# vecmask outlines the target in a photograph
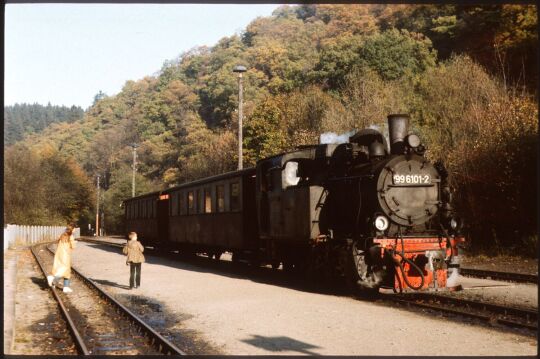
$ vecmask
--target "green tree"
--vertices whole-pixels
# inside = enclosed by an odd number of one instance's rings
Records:
[[[287,138],[286,134],[283,130],[282,117],[281,113],[282,105],[275,97],[269,97],[264,101],[259,103],[251,115],[247,120],[243,131],[244,139],[244,160],[247,165],[254,165],[258,160],[281,152],[287,148]]]
[[[359,62],[360,66],[364,66],[373,69],[385,80],[395,80],[400,78],[406,74],[418,74],[435,65],[436,61],[436,52],[432,47],[431,41],[421,34],[415,33],[411,33],[405,30],[392,29],[366,38],[361,50]]]
[[[111,184],[107,190],[103,192],[103,205],[102,209],[105,216],[105,229],[107,233],[116,234],[125,234],[125,225],[124,208],[122,204],[124,200],[131,198],[132,194],[132,173],[130,168],[124,165],[113,172],[111,178]],[[162,187],[150,181],[142,175],[137,173],[135,182],[136,196],[161,189]]]

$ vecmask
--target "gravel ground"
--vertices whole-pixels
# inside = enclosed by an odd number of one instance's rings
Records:
[[[490,257],[482,255],[463,254],[465,255],[460,255],[462,267],[467,268],[483,270],[487,270],[518,273],[525,274],[538,275],[538,259],[525,258],[514,256],[500,256]]]
[[[6,250],[4,253],[4,291],[3,295],[4,301],[3,315],[4,319],[4,354],[10,354],[12,349],[14,330],[15,299],[16,285],[16,280],[18,253],[20,251],[14,250]]]
[[[17,286],[15,296],[15,336],[12,350],[9,354],[20,355],[49,355],[76,354],[76,350],[57,305],[48,287],[47,283],[32,254],[28,249],[20,249],[17,267]]]
[[[385,306],[344,296],[314,293],[285,286],[266,284],[247,275],[239,276],[212,266],[198,266],[175,260],[147,255],[147,261],[142,268],[142,287],[132,291],[125,289],[129,278],[129,270],[119,249],[80,242],[74,252],[73,265],[98,282],[117,298],[136,310],[145,308],[147,317],[154,311],[157,326],[165,325],[165,330],[180,348],[190,353],[251,355],[267,354],[293,355],[304,354],[342,355],[535,355],[537,351],[537,339],[480,326]],[[178,340],[179,335],[187,339],[183,342]]]
[[[538,286],[533,284],[504,283],[506,282],[474,278],[460,277],[461,283],[464,289],[463,291],[451,293],[453,295],[469,299],[480,300],[497,304],[506,305],[530,309],[538,309]]]

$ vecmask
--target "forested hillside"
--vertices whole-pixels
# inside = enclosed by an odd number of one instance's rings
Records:
[[[308,5],[279,7],[272,16],[254,19],[241,33],[223,37],[215,46],[194,48],[165,63],[159,74],[136,81],[128,81],[118,95],[103,97],[88,109],[82,121],[52,124],[41,133],[28,136],[17,148],[41,159],[46,153],[71,159],[86,175],[89,183],[102,174],[104,208],[108,231],[122,231],[120,200],[131,196],[131,143],[139,143],[137,194],[234,169],[237,162],[237,77],[231,70],[239,63],[249,68],[244,75],[244,146],[245,166],[253,165],[260,158],[304,144],[316,143],[321,132],[344,132],[372,125],[383,127],[389,113],[410,113],[413,127],[426,141],[430,158],[443,161],[453,175],[456,206],[469,225],[471,240],[479,247],[535,247],[537,242],[536,173],[538,137],[537,108],[537,15],[535,6],[515,5],[472,6],[450,5],[350,5]],[[81,209],[76,209],[76,216],[82,224],[94,221]],[[7,213],[6,221],[32,221],[31,217]],[[5,196],[5,208],[18,207],[17,199]]]
[[[82,119],[84,112],[82,108],[74,106],[70,107],[60,106],[52,106],[50,103],[46,106],[38,104],[26,104],[22,103],[4,107],[4,146],[12,144],[23,139],[28,134],[39,133],[52,123],[63,122],[71,123],[76,121]]]

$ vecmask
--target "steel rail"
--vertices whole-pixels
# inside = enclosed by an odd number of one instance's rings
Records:
[[[170,355],[187,355],[185,353],[143,321],[134,313],[103,290],[93,281],[85,276],[72,266],[72,271],[78,276],[101,296],[106,300],[111,303],[125,315],[129,321],[137,325],[146,333],[150,335],[151,339],[151,344],[156,346],[160,352]],[[55,253],[47,246],[46,248],[53,254]]]
[[[490,303],[458,298],[445,296],[436,294],[422,293],[418,293],[417,296],[422,296],[426,298],[432,298],[444,302],[451,303],[459,305],[464,305],[475,308],[480,309],[489,310],[499,314],[508,315],[513,315],[530,320],[538,321],[538,311],[536,310],[506,306]]]
[[[390,295],[390,300],[398,303],[420,307],[448,313],[482,320],[486,322],[502,324],[508,326],[527,329],[536,331],[538,327],[537,319],[538,315],[538,311],[505,306],[489,303],[451,297],[428,293],[412,293],[401,295]],[[524,321],[519,321],[498,317],[498,315],[512,315],[519,318]],[[493,313],[481,313],[468,311],[459,307],[484,311],[490,311]],[[443,304],[452,304],[458,306],[458,308],[447,307]],[[426,303],[422,301],[432,301],[439,302],[439,304]],[[534,321],[534,324],[529,324],[530,321]]]
[[[72,334],[74,341],[79,353],[85,355],[91,355],[73,321],[61,299],[57,293],[56,288],[52,285],[51,289],[53,296],[58,304],[60,308],[62,314],[64,318],[68,324],[68,329]],[[42,244],[31,247],[31,251],[47,281],[47,273],[42,262],[38,255],[35,251],[37,247],[44,244]]]
[[[496,280],[502,280],[515,282],[526,283],[538,283],[538,275],[523,274],[519,273],[504,272],[485,270],[466,268],[460,267],[460,275],[481,278],[490,278]]]

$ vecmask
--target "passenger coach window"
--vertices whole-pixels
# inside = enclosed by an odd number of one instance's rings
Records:
[[[209,188],[205,188],[204,190],[205,206],[204,204],[205,213],[210,213],[212,212],[211,203],[211,189]]]
[[[231,211],[235,211],[240,210],[240,186],[238,182],[236,182],[230,184],[230,205]]]
[[[171,211],[170,215],[172,216],[176,216],[178,213],[178,196],[176,193],[172,195],[171,207]]]
[[[217,188],[217,212],[224,212],[225,210],[224,186],[223,185],[219,185],[215,188]]]
[[[179,199],[180,215],[185,215],[187,211],[186,212],[186,207],[185,192],[181,192],[180,194],[179,192]]]
[[[196,189],[197,199],[197,203],[198,213],[204,213],[204,209],[203,194],[202,190],[198,189],[197,191]]]
[[[189,191],[188,194],[188,214],[193,214],[195,213],[194,208],[194,196],[193,191]]]

